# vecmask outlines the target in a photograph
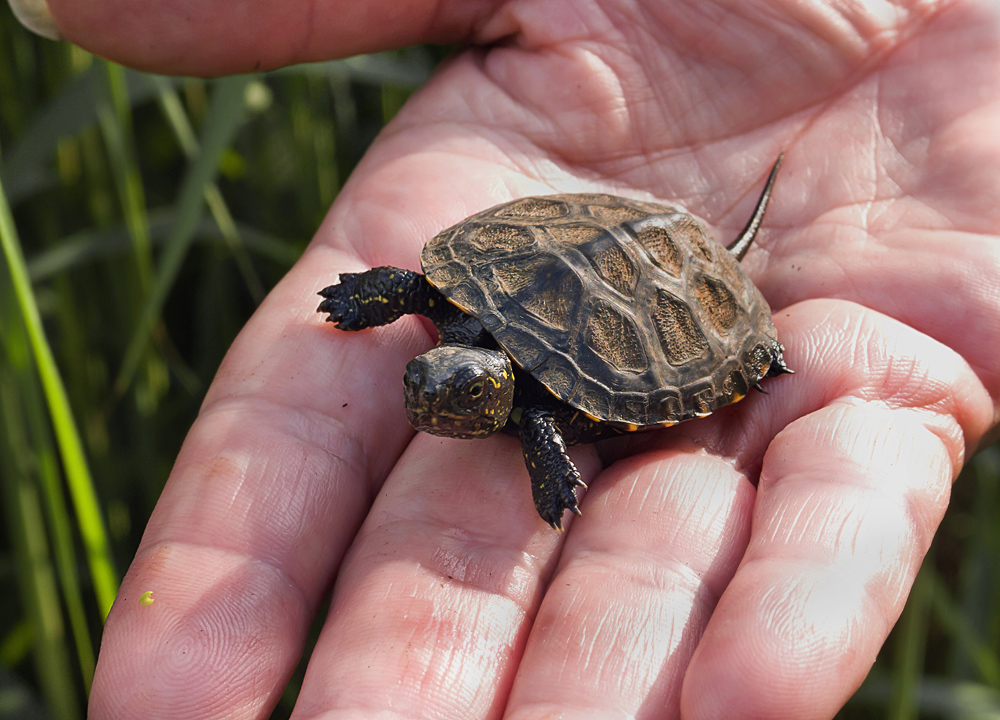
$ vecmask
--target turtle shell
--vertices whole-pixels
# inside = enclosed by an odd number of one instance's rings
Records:
[[[518,199],[481,212],[436,236],[425,247],[420,258],[426,278],[455,305],[477,318],[518,365],[542,383],[554,396],[595,419],[625,426],[668,424],[708,414],[739,399],[767,372],[777,335],[765,300],[735,258],[712,238],[702,222],[678,207],[598,194],[569,194]]]

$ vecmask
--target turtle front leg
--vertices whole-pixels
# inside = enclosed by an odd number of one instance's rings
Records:
[[[319,294],[325,298],[317,310],[329,314],[328,321],[336,323],[338,329],[351,331],[389,324],[406,314],[434,315],[435,305],[444,305],[448,302],[428,283],[423,275],[412,271],[388,266],[383,266],[359,273],[343,273],[339,275],[339,283],[323,289]]]
[[[520,435],[525,462],[530,476],[535,507],[541,518],[556,530],[562,531],[562,514],[567,509],[577,515],[581,514],[575,493],[576,487],[585,487],[579,472],[568,455],[565,443],[550,412],[542,408],[536,407],[525,410],[520,421]]]

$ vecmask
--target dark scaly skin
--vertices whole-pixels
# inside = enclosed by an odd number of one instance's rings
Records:
[[[340,273],[338,284],[327,287],[318,293],[326,299],[319,306],[318,311],[329,313],[327,321],[336,323],[337,329],[353,331],[389,324],[407,314],[419,314],[434,318],[436,306],[451,306],[419,273],[398,268],[382,266],[360,273]]]
[[[585,487],[579,472],[568,455],[566,445],[551,413],[544,407],[534,407],[523,411],[520,421],[520,435],[524,457],[531,481],[533,499],[537,511],[543,520],[557,531],[562,531],[562,514],[567,509],[577,515],[581,514],[575,493],[577,487]]]
[[[533,497],[538,514],[553,528],[562,530],[561,518],[565,510],[580,514],[575,493],[576,487],[585,487],[578,472],[566,453],[566,445],[587,442],[618,433],[613,427],[591,420],[578,411],[560,403],[532,377],[518,370],[515,374],[516,407],[503,429],[505,433],[519,436],[531,480]],[[407,314],[418,314],[430,318],[438,328],[442,343],[496,349],[496,343],[479,322],[453,305],[419,273],[392,267],[380,267],[360,273],[342,273],[338,284],[325,288],[319,293],[324,299],[317,310],[329,314],[327,320],[335,323],[338,329],[354,331],[388,324]]]
[[[562,516],[565,510],[580,515],[575,490],[586,485],[565,450],[568,445],[590,442],[620,434],[623,429],[591,419],[583,413],[559,401],[538,381],[525,371],[514,368],[514,406],[502,431],[519,437],[531,481],[533,499],[539,515],[556,530],[562,530]],[[419,273],[392,267],[379,267],[365,272],[340,274],[340,283],[319,292],[324,298],[318,309],[329,314],[327,319],[343,330],[359,330],[388,324],[407,314],[418,314],[432,319],[439,331],[442,345],[497,349],[497,344],[477,320],[453,305]],[[767,375],[789,372],[778,352]],[[425,427],[424,431],[455,437],[473,437],[469,434],[444,432],[447,422],[437,428]],[[416,387],[407,387],[408,395],[417,397]],[[424,415],[430,408],[418,408]]]
[[[338,284],[325,288],[318,293],[326,299],[318,306],[318,312],[328,313],[327,322],[333,322],[341,330],[356,331],[388,324],[408,314],[422,315],[433,321],[438,329],[442,343],[454,343],[480,347],[489,337],[479,322],[453,305],[419,273],[390,266],[382,266],[359,273],[340,273]]]
[[[509,356],[498,350],[451,343],[443,343],[412,360],[407,365],[403,380],[405,404],[407,419],[415,429],[441,436],[469,439],[486,437],[504,428],[512,411],[515,391],[514,374]]]

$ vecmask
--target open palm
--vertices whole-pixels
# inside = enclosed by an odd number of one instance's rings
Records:
[[[70,39],[136,65],[172,72],[236,71],[422,40],[463,39],[478,44],[446,65],[386,129],[341,194],[310,248],[241,333],[207,395],[108,621],[91,701],[91,717],[265,718],[299,659],[308,623],[334,583],[331,609],[296,706],[297,717],[677,717],[831,717],[860,683],[899,613],[963,462],[997,425],[1000,390],[1000,10],[993,2],[627,1],[432,3],[349,2],[318,4],[257,0],[258,11],[236,21],[228,4],[186,3],[153,4],[148,15],[115,14],[117,3],[50,1],[57,20]],[[400,379],[406,362],[432,345],[427,325],[412,316],[381,329],[345,334],[321,323],[315,292],[344,272],[385,264],[418,269],[418,251],[430,236],[479,210],[519,196],[591,190],[678,202],[706,220],[727,243],[747,219],[767,171],[781,150],[788,155],[760,238],[743,263],[771,304],[793,376],[770,381],[768,390],[703,420],[572,453],[590,488],[566,534],[556,534],[535,515],[518,442],[509,436],[466,442],[413,434],[404,417]],[[226,22],[240,31],[225,49],[208,40]],[[150,589],[155,605],[137,602]]]

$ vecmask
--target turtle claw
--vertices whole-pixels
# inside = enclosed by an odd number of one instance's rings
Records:
[[[363,305],[357,301],[356,287],[360,273],[341,273],[339,277],[340,283],[323,288],[318,294],[324,298],[316,311],[328,313],[327,322],[334,322],[338,329],[350,331],[365,329],[368,325],[365,321]]]
[[[540,507],[536,507],[543,519],[556,531],[561,533],[565,530],[562,519],[565,510],[569,510],[574,515],[578,517],[582,516],[582,512],[577,502],[575,494],[571,490],[567,490],[570,501],[564,496],[561,503],[555,503],[544,508]]]
[[[558,531],[562,529],[562,518],[566,509],[576,515],[581,515],[575,489],[587,487],[569,456],[564,442],[550,412],[542,408],[529,408],[521,416],[521,436],[523,453],[531,481],[533,499],[538,514],[545,522]]]
[[[574,485],[568,482],[560,483],[562,487],[554,492],[540,497],[536,493],[536,509],[541,518],[556,531],[560,532],[564,530],[562,519],[565,511],[568,510],[575,515],[580,516],[581,512],[573,489]]]
[[[772,377],[779,376],[783,374],[794,374],[795,371],[788,367],[783,358],[784,347],[779,343],[775,342],[772,352],[773,356],[772,361],[764,377]]]

